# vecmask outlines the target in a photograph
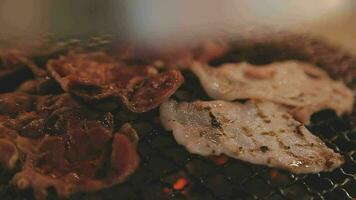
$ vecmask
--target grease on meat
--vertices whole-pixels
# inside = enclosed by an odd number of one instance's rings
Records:
[[[165,101],[176,91],[183,81],[183,77],[179,71],[175,70],[171,70],[160,73],[153,67],[145,66],[128,66],[125,64],[117,61],[103,52],[95,52],[84,54],[70,54],[48,62],[47,68],[50,73],[60,84],[65,92],[69,92],[82,98],[88,101],[94,101],[110,97],[119,97],[125,106],[134,112],[145,112],[158,106]]]
[[[136,148],[138,138],[135,130],[129,124],[125,124],[115,135],[93,135],[91,138],[84,135],[70,135],[74,138],[70,141],[64,137],[55,137],[47,136],[38,142],[32,152],[28,152],[21,171],[14,176],[13,182],[18,188],[23,189],[32,187],[38,199],[45,199],[49,187],[54,187],[60,197],[67,197],[72,194],[78,192],[89,192],[109,187],[123,182],[135,171],[139,164],[139,157]],[[102,176],[101,174],[105,163],[109,163],[108,167]],[[72,148],[67,149],[66,145],[71,142],[74,142]],[[90,153],[93,149],[96,154]],[[96,128],[92,131],[98,131]],[[111,148],[111,152],[107,151]],[[94,144],[92,139],[95,140]]]
[[[136,131],[128,124],[124,124],[120,130],[115,133],[114,128],[113,116],[108,112],[101,112],[90,109],[73,98],[69,94],[40,96],[36,96],[20,93],[0,94],[0,147],[2,151],[0,157],[0,163],[8,169],[13,169],[20,160],[20,171],[16,173],[12,181],[15,185],[21,189],[32,187],[35,195],[38,199],[45,199],[47,195],[47,189],[52,186],[60,197],[67,197],[76,192],[88,192],[105,188],[122,182],[135,171],[139,164],[139,157],[136,149],[138,138]]]
[[[338,115],[351,112],[353,107],[353,96],[352,91],[345,86],[342,82],[332,80],[325,72],[315,67],[308,64],[295,61],[285,61],[262,66],[255,66],[247,63],[225,64],[217,68],[209,67],[209,66],[196,63],[192,65],[191,69],[198,77],[208,95],[214,99],[225,100],[230,101],[238,99],[260,99],[267,100],[283,104],[291,107],[291,112],[295,118],[308,125],[311,114],[324,109],[334,109]]]
[[[342,156],[330,149],[317,137],[311,134],[301,123],[297,121],[281,106],[272,102],[260,101],[249,101],[245,104],[235,103],[216,100],[217,101],[198,101],[191,103],[178,103],[174,101],[170,101],[161,105],[160,110],[161,120],[165,128],[172,131],[175,138],[178,143],[186,147],[189,152],[199,154],[204,156],[224,154],[234,158],[253,163],[260,164],[285,169],[295,173],[316,173],[322,171],[330,171],[340,166],[343,162]]]

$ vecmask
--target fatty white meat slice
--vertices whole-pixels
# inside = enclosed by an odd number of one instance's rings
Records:
[[[297,121],[286,111],[284,107],[274,103],[265,101],[249,101],[245,104],[217,100],[215,101],[198,101],[190,103],[185,102],[181,103],[174,101],[168,101],[161,105],[160,110],[160,115],[161,121],[166,130],[172,130],[174,136],[177,142],[182,145],[190,152],[204,156],[224,154],[231,157],[256,164],[266,165],[272,167],[281,168],[296,173],[316,173],[322,171],[330,171],[340,166],[343,162],[342,156],[326,146],[323,141],[308,131],[301,123]]]
[[[296,61],[286,61],[284,62],[278,62],[267,65],[260,66],[256,66],[246,63],[241,63],[225,64],[219,67],[215,68],[195,62],[191,67],[192,72],[197,75],[204,89],[210,97],[214,99],[231,101],[239,99],[259,99],[268,100],[290,106],[292,115],[298,120],[308,125],[311,114],[324,109],[333,109],[339,115],[351,112],[353,107],[353,96],[352,91],[341,82],[333,80],[323,71],[309,64]]]

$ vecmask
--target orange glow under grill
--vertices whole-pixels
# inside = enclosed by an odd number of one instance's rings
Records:
[[[181,178],[177,179],[177,181],[173,184],[173,188],[176,190],[180,190],[184,189],[184,187],[188,184],[188,180],[185,178]]]
[[[278,174],[278,171],[276,170],[271,170],[270,173],[270,177],[273,179],[277,178]]]
[[[223,165],[230,159],[225,155],[222,155],[218,156],[213,156],[212,158],[213,162],[217,165]]]
[[[163,193],[167,195],[171,194],[172,193],[172,189],[168,188],[163,188]]]

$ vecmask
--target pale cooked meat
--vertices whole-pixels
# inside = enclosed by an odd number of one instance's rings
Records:
[[[283,106],[271,102],[251,100],[244,104],[217,100],[215,101],[198,101],[191,103],[178,103],[174,101],[169,101],[161,105],[160,110],[161,121],[167,130],[172,130],[175,138],[178,143],[186,147],[189,152],[205,156],[226,154],[231,157],[252,163],[265,165],[288,170],[294,173],[316,173],[322,171],[330,171],[340,166],[343,162],[342,156],[330,149],[317,137],[311,134],[301,123],[297,121],[287,112]]]
[[[191,69],[198,77],[203,87],[209,96],[215,99],[232,101],[238,99],[261,99],[268,100],[286,105],[292,108],[291,113],[301,122],[308,124],[311,114],[323,109],[334,109],[338,115],[351,112],[353,105],[353,96],[352,91],[345,86],[342,82],[332,80],[325,72],[315,67],[305,63],[294,61],[287,61],[274,63],[262,66],[256,66],[246,63],[226,64],[216,68],[211,67],[197,63],[193,64]]]

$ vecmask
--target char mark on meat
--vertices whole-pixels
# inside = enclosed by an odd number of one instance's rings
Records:
[[[87,107],[76,100],[69,94],[41,96],[36,96],[20,93],[0,94],[0,131],[0,148],[2,153],[0,157],[0,163],[8,169],[13,169],[19,160],[22,168],[13,178],[13,183],[21,189],[32,187],[37,198],[46,199],[48,187],[53,187],[60,197],[66,197],[76,192],[88,192],[108,187],[122,182],[138,168],[139,158],[136,148],[138,140],[137,132],[128,124],[124,124],[118,132],[114,132],[114,121],[111,113],[96,111]]]
[[[146,112],[158,106],[165,101],[176,91],[183,81],[183,77],[178,70],[170,70],[159,74],[155,68],[148,66],[128,66],[122,62],[116,60],[101,51],[96,53],[80,54],[70,54],[48,62],[47,68],[50,73],[60,84],[64,90],[82,98],[87,101],[96,101],[111,97],[118,97],[127,108],[134,112]]]

